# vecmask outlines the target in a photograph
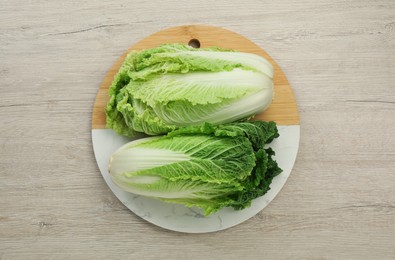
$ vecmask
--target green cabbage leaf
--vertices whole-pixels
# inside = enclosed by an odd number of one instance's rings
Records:
[[[251,117],[267,108],[273,99],[273,67],[267,60],[260,56],[253,54],[220,49],[215,47],[201,49],[197,49],[180,44],[167,44],[151,49],[130,52],[116,75],[109,90],[110,99],[106,107],[106,125],[121,135],[134,137],[137,131],[152,135],[165,134],[181,127],[201,125],[206,122],[216,125],[237,121]]]
[[[110,160],[109,171],[113,182],[125,191],[140,195],[159,199],[166,202],[182,204],[188,207],[197,207],[202,209],[205,215],[209,215],[225,207],[232,207],[237,210],[243,209],[250,206],[252,200],[263,195],[269,190],[272,179],[282,171],[273,158],[274,154],[273,150],[265,146],[279,136],[275,122],[252,121],[216,125],[205,123],[200,126],[181,127],[164,136],[143,138],[126,144],[113,153]]]

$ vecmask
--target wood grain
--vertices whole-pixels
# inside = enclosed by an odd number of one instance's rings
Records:
[[[108,89],[112,82],[114,77],[124,60],[128,52],[135,50],[140,50],[153,48],[166,43],[177,43],[188,44],[190,40],[195,39],[199,40],[201,48],[215,46],[245,52],[252,53],[263,56],[273,65],[274,71],[275,98],[269,108],[255,117],[256,120],[274,121],[279,125],[299,125],[299,118],[297,106],[292,90],[284,73],[281,69],[265,51],[255,44],[241,35],[222,28],[204,25],[187,25],[164,29],[149,36],[140,41],[130,48],[120,57],[110,69],[106,75],[99,89],[94,105],[92,117],[92,129],[106,128],[106,123],[105,106],[109,99]]]
[[[44,1],[0,0],[0,259],[235,259],[305,259],[310,260],[349,259],[395,259],[395,135],[395,2],[390,0],[360,1],[333,0],[267,1],[248,0],[242,1],[217,0],[212,2],[167,0],[157,1],[96,0],[86,1]],[[131,45],[160,30],[180,25],[202,23],[225,28],[245,36],[270,54],[286,74],[297,100],[301,124],[301,139],[296,164],[285,186],[273,202],[255,217],[240,225],[218,233],[193,235],[174,233],[155,227],[131,213],[112,193],[103,180],[94,158],[91,140],[91,123],[92,109],[98,89],[108,69]]]

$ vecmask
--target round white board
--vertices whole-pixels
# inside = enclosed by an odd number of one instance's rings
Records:
[[[280,137],[274,140],[270,145],[276,153],[275,159],[283,170],[281,174],[275,177],[271,185],[271,189],[263,196],[254,200],[250,208],[238,211],[231,208],[225,208],[205,218],[199,209],[189,208],[182,205],[166,203],[159,200],[136,195],[124,191],[114,184],[111,179],[108,170],[108,164],[110,155],[122,145],[132,140],[118,135],[110,129],[92,129],[92,137],[94,152],[100,171],[109,187],[121,202],[138,216],[154,224],[163,228],[175,231],[191,233],[201,233],[219,231],[234,226],[243,222],[254,216],[269,204],[279,192],[284,185],[292,170],[296,157],[299,145],[300,125],[288,125],[286,126],[278,126]]]

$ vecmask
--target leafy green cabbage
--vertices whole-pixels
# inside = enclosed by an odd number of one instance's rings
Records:
[[[195,49],[191,47],[179,44],[168,44],[151,49],[140,51],[133,51],[128,54],[109,89],[110,99],[106,107],[107,128],[111,128],[121,135],[134,136],[136,132],[143,132],[150,135],[164,134],[181,127],[193,125],[197,126],[207,122],[217,125],[232,122],[250,117],[270,106],[273,96],[273,69],[271,64],[261,56],[216,48]]]
[[[242,209],[250,206],[252,200],[265,194],[269,189],[272,179],[282,171],[273,159],[274,152],[264,146],[279,136],[275,122],[252,121],[226,124],[217,126],[207,123],[199,127],[193,126],[181,128],[172,132],[165,136],[144,138],[128,143],[120,148],[111,156],[109,170],[113,182],[126,191],[140,195],[156,198],[166,202],[183,204],[189,207],[198,207],[204,210],[206,216],[225,207],[232,207],[236,209]]]

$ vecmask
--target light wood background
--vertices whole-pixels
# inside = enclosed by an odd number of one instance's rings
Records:
[[[344,0],[258,1],[136,1],[44,1],[0,0],[0,259],[395,259],[395,2],[391,0],[361,1]],[[97,90],[107,70],[127,48],[152,33],[168,27],[202,23],[226,28],[244,35],[266,50],[283,69],[293,89],[298,103],[301,121],[301,143],[295,167],[284,188],[272,203],[255,217],[240,225],[221,232],[209,234],[184,234],[167,231],[141,220],[121,204],[111,192],[103,180],[96,164],[91,145],[91,114]]]

